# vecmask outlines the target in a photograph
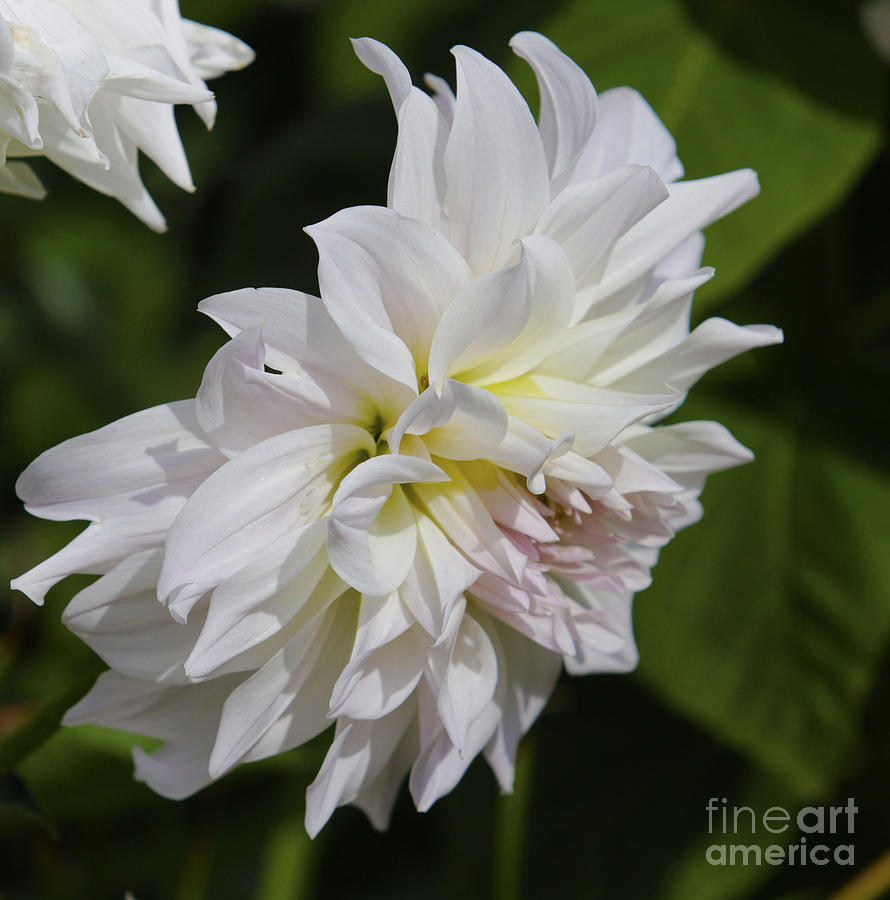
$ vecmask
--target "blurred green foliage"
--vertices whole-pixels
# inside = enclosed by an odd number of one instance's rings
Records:
[[[708,798],[727,796],[734,805],[798,807],[856,798],[861,811],[855,839],[859,867],[890,847],[890,582],[887,399],[890,316],[890,160],[887,153],[887,76],[858,31],[856,4],[840,0],[581,0],[497,2],[380,0],[181,0],[185,15],[235,31],[257,49],[257,63],[216,83],[220,120],[210,136],[187,109],[178,116],[199,192],[182,195],[146,163],[146,180],[171,224],[169,234],[156,236],[120,207],[46,166],[40,172],[51,192],[42,204],[0,196],[0,353],[5,429],[0,464],[5,485],[43,448],[143,407],[193,394],[220,334],[193,310],[203,296],[251,284],[315,289],[315,251],[300,229],[344,206],[382,202],[396,127],[382,86],[353,59],[347,37],[368,34],[392,43],[418,78],[425,70],[450,73],[449,46],[463,42],[504,63],[534,101],[531,78],[505,49],[511,33],[527,28],[542,29],[583,65],[600,89],[626,83],[641,89],[670,127],[692,178],[750,165],[760,172],[764,195],[709,231],[706,261],[719,269],[698,305],[741,322],[771,321],[786,328],[786,346],[748,355],[709,376],[678,417],[722,420],[758,454],[754,465],[713,477],[703,497],[707,516],[664,551],[652,588],[638,597],[636,618],[642,661],[636,676],[563,679],[523,753],[523,782],[514,798],[497,798],[492,776],[477,762],[457,790],[420,818],[403,795],[390,833],[378,836],[355,810],[340,810],[315,843],[302,832],[302,795],[323,753],[324,740],[267,763],[243,768],[188,802],[166,802],[132,780],[129,752],[136,737],[90,728],[55,731],[58,716],[97,671],[92,654],[58,624],[61,609],[83,582],[73,578],[53,591],[42,611],[7,592],[0,601],[0,842],[0,893],[11,900],[121,899],[129,889],[141,900],[307,900],[311,898],[600,898],[628,900],[814,900],[830,896],[852,873],[837,867],[713,867],[706,864]],[[63,545],[79,526],[32,521],[7,489],[2,508],[0,566],[4,583]]]

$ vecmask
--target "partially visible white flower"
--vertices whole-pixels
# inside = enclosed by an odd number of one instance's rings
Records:
[[[239,764],[297,747],[336,722],[333,742],[307,797],[307,829],[315,834],[339,804],[356,803],[384,828],[404,776],[421,811],[455,786],[472,760],[483,751],[503,790],[511,789],[516,746],[545,704],[562,667],[572,674],[628,671],[638,660],[630,624],[632,595],[646,587],[660,548],[702,513],[697,499],[708,474],[747,461],[752,455],[714,421],[658,425],[703,373],[740,351],[781,341],[779,329],[709,319],[689,333],[691,294],[714,273],[699,267],[703,228],[758,192],[750,169],[685,183],[672,138],[639,94],[623,87],[597,96],[585,73],[541,35],[522,33],[512,45],[536,70],[542,95],[540,124],[502,70],[479,54],[458,46],[457,96],[434,78],[435,99],[418,90],[393,52],[366,38],[355,45],[362,60],[385,76],[400,122],[388,207],[348,208],[308,230],[319,248],[321,299],[282,289],[244,290],[212,297],[199,304],[231,337],[210,361],[196,399],[146,410],[47,451],[24,472],[16,487],[31,513],[52,519],[83,518],[92,523],[74,542],[12,583],[36,600],[71,571],[103,576],[72,599],[63,619],[112,666],[65,721],[105,724],[167,741],[151,755],[136,750],[137,776],[165,796],[185,797]]]
[[[890,0],[870,0],[860,6],[860,17],[865,34],[876,51],[885,62],[890,62]]]
[[[177,0],[0,0],[0,190],[38,199],[46,192],[25,159],[42,155],[94,189],[117,199],[155,230],[164,230],[165,220],[145,188],[138,170],[138,151],[145,152],[174,183],[191,192],[194,188],[174,117],[173,104],[190,103],[210,128],[215,118],[216,104],[204,80],[247,65],[253,58],[252,50],[230,34],[181,18]]]

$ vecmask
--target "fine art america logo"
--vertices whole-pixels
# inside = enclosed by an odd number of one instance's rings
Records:
[[[712,843],[705,852],[707,861],[714,866],[755,865],[830,865],[853,866],[855,853],[852,839],[855,829],[855,817],[859,810],[851,797],[844,806],[805,807],[794,813],[780,806],[773,806],[760,813],[748,806],[728,807],[726,798],[711,798],[706,806],[709,834],[724,841]],[[799,833],[793,843],[767,843],[770,835],[782,835],[790,829]],[[753,843],[742,843],[746,839]]]

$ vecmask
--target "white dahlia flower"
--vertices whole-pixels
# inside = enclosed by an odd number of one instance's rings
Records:
[[[165,220],[140,180],[137,151],[145,153],[177,185],[191,192],[194,188],[174,117],[173,104],[191,103],[209,128],[215,119],[216,105],[204,80],[247,65],[254,58],[251,48],[225,32],[181,18],[177,0],[0,0],[0,191],[40,199],[46,192],[25,159],[41,155],[99,192],[116,198],[153,229],[164,230]]]
[[[67,717],[164,739],[156,752],[135,751],[137,776],[166,797],[185,797],[240,763],[286,751],[337,723],[327,756],[307,795],[306,828],[315,835],[339,804],[355,803],[383,828],[405,775],[420,811],[453,788],[476,755],[483,751],[503,790],[510,791],[517,743],[543,708],[563,665],[570,674],[628,671],[638,660],[630,625],[632,594],[647,587],[660,546],[702,514],[697,498],[708,473],[747,461],[752,455],[714,421],[657,426],[702,373],[742,350],[781,341],[778,329],[709,319],[689,334],[691,293],[713,274],[699,267],[701,228],[758,192],[751,170],[685,183],[670,135],[638,94],[624,87],[598,96],[582,71],[543,36],[522,32],[511,45],[536,70],[541,90],[540,124],[502,70],[469,48],[457,46],[457,96],[434,78],[435,99],[411,85],[407,71],[387,47],[366,38],[355,44],[362,61],[385,76],[400,122],[388,208],[353,207],[308,230],[319,248],[321,299],[284,289],[243,290],[211,297],[199,304],[232,338],[211,359],[196,398],[143,411],[45,452],[20,476],[18,492],[35,515],[92,522],[73,543],[13,583],[39,603],[48,587],[72,571],[102,574],[71,601],[63,620],[112,667]]]

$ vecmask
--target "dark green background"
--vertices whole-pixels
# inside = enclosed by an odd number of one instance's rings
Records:
[[[502,800],[485,765],[477,762],[454,792],[421,817],[402,796],[389,834],[377,835],[355,809],[340,809],[315,843],[302,834],[303,792],[319,764],[325,740],[267,763],[241,769],[186,803],[165,802],[131,780],[130,737],[89,728],[55,732],[59,713],[82,694],[99,667],[89,651],[59,625],[60,610],[83,582],[71,579],[52,591],[43,610],[7,592],[0,599],[0,891],[10,900],[120,899],[128,889],[140,900],[290,900],[294,898],[590,898],[594,900],[802,900],[828,897],[855,873],[835,866],[714,868],[704,863],[709,796],[764,809],[857,800],[857,869],[890,848],[890,599],[887,340],[890,329],[890,163],[887,152],[887,74],[859,32],[855,3],[781,0],[575,0],[476,4],[467,0],[338,0],[313,4],[276,0],[181,0],[184,15],[231,30],[257,49],[253,66],[215,82],[221,115],[210,136],[188,109],[178,116],[199,191],[182,194],[146,162],[144,176],[170,223],[169,233],[155,236],[121,207],[47,166],[38,167],[51,195],[41,204],[0,195],[0,374],[3,396],[1,582],[20,573],[62,546],[81,526],[30,520],[11,493],[16,474],[45,447],[141,408],[192,395],[222,334],[194,311],[198,300],[218,291],[265,284],[315,291],[315,249],[300,229],[346,206],[382,202],[396,127],[383,85],[353,58],[347,37],[367,34],[392,43],[418,80],[425,70],[451,76],[450,45],[465,42],[504,64],[533,99],[533,80],[505,49],[510,35],[527,27],[543,30],[584,66],[599,89],[626,83],[641,89],[671,129],[692,178],[750,164],[761,173],[763,196],[709,231],[705,261],[718,267],[717,279],[698,294],[698,313],[781,325],[787,343],[728,363],[697,386],[679,418],[719,418],[758,454],[755,464],[714,477],[704,496],[707,516],[664,551],[653,587],[638,597],[636,619],[643,664],[634,676],[563,679],[521,754],[519,793]]]

